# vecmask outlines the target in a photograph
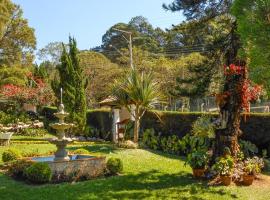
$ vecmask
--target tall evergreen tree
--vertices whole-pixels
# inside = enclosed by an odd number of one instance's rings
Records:
[[[57,66],[59,74],[59,80],[54,80],[52,85],[57,97],[59,94],[60,88],[63,88],[63,101],[66,107],[66,110],[71,114],[70,116],[71,120],[75,122],[77,126],[76,131],[77,134],[81,134],[85,128],[86,122],[86,98],[85,91],[87,84],[87,79],[84,73],[83,67],[79,65],[78,51],[76,41],[74,38],[69,37],[69,42],[68,46],[69,50],[68,51],[63,43],[63,52],[61,58],[61,64]]]
[[[194,1],[186,0],[174,0],[172,4],[168,5],[163,5],[164,8],[173,11],[183,11],[188,21],[195,23],[195,28],[200,26],[205,23],[206,24],[210,21],[222,17],[226,17],[230,19],[229,24],[230,28],[227,36],[214,45],[212,49],[221,49],[224,53],[225,61],[227,65],[234,64],[242,68],[246,69],[245,63],[237,59],[238,51],[240,48],[240,41],[237,32],[237,22],[234,16],[229,13],[233,2],[233,0],[198,0]],[[239,151],[238,138],[241,134],[240,125],[240,112],[241,114],[243,100],[239,91],[239,87],[242,87],[244,82],[246,79],[246,73],[233,77],[226,77],[225,83],[223,89],[223,94],[229,93],[229,94],[224,103],[219,105],[220,107],[221,122],[226,117],[225,126],[223,123],[222,128],[217,129],[216,134],[216,144],[214,150],[213,162],[217,156],[221,156],[225,147],[229,147],[233,155],[236,156],[238,151]]]

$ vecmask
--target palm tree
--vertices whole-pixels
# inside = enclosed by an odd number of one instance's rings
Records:
[[[136,143],[138,142],[140,125],[140,120],[146,111],[147,110],[154,109],[157,104],[161,102],[161,93],[159,92],[159,88],[157,82],[154,83],[152,73],[143,74],[145,73],[140,74],[136,69],[131,69],[126,76],[120,79],[116,80],[112,90],[113,91],[113,95],[116,99],[119,105],[125,106],[130,113],[133,117],[135,122],[134,125],[134,142]]]

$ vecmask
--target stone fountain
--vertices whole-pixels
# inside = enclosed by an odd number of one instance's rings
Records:
[[[70,159],[70,157],[68,155],[68,151],[66,150],[66,146],[70,143],[72,143],[72,139],[65,136],[65,131],[69,129],[75,125],[71,123],[65,123],[64,119],[70,114],[64,111],[64,105],[62,102],[62,88],[61,91],[61,103],[59,107],[59,112],[58,112],[54,114],[59,120],[59,121],[60,122],[51,124],[50,126],[57,131],[57,138],[53,138],[49,140],[49,142],[56,145],[57,149],[57,150],[55,153],[54,161],[69,161]]]
[[[58,112],[54,114],[59,120],[59,122],[51,124],[50,126],[57,131],[57,138],[53,138],[49,139],[49,142],[56,145],[57,149],[53,156],[27,158],[35,162],[47,162],[53,173],[56,177],[64,174],[70,176],[70,174],[79,174],[82,176],[91,178],[92,177],[96,177],[102,175],[104,171],[105,167],[105,156],[77,155],[68,155],[68,151],[66,149],[67,145],[73,142],[72,139],[65,136],[65,131],[73,127],[75,125],[72,123],[66,123],[65,118],[70,114],[64,111],[64,106],[62,100],[62,88],[61,91],[61,101]]]

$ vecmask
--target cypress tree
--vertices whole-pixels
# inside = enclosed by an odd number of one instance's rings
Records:
[[[86,123],[86,98],[85,91],[87,84],[87,79],[84,73],[83,67],[79,64],[78,52],[76,40],[73,38],[69,37],[68,51],[63,43],[63,50],[61,58],[61,64],[57,66],[59,74],[59,80],[53,81],[52,86],[57,96],[59,96],[59,92],[61,87],[63,88],[63,102],[65,105],[66,110],[70,113],[70,119],[76,124],[76,128],[74,129],[76,134],[82,134],[84,130]]]

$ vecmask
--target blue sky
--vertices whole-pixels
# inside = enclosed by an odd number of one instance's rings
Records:
[[[76,37],[79,49],[88,49],[97,46],[101,44],[102,36],[111,26],[119,22],[127,23],[132,17],[141,15],[147,18],[154,27],[169,28],[173,24],[177,24],[183,20],[181,13],[175,13],[167,12],[162,9],[162,3],[170,3],[174,0],[93,0],[13,0],[14,3],[21,5],[24,12],[24,17],[28,19],[30,26],[34,28],[37,39],[37,49],[41,48],[50,42],[59,41],[67,42],[69,34]]]

